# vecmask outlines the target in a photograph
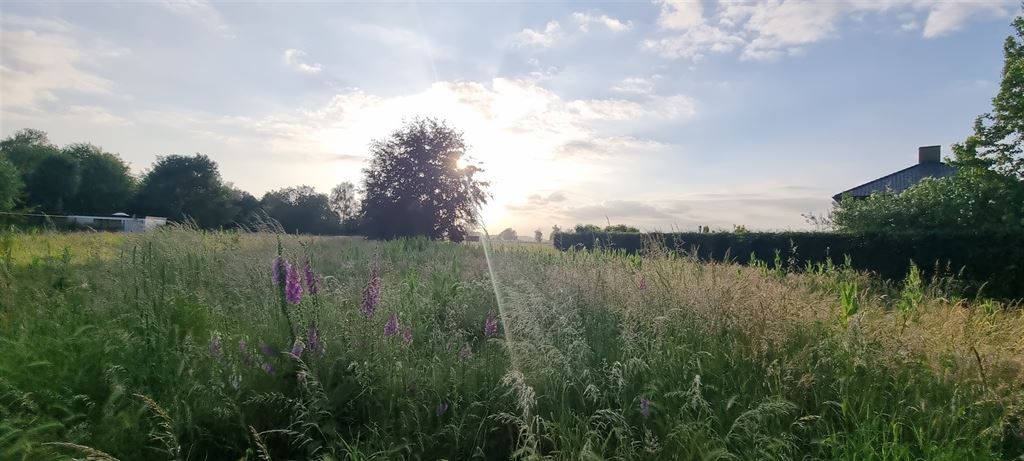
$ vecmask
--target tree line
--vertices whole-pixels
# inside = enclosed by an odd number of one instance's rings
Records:
[[[260,199],[222,179],[217,163],[204,154],[159,156],[148,171],[135,177],[121,157],[88,143],[76,143],[60,147],[51,142],[45,132],[24,128],[0,142],[0,211],[62,215],[75,214],[106,216],[119,212],[135,215],[158,216],[208,229],[257,226],[274,221],[286,232],[318,234],[362,234],[380,239],[415,235],[462,240],[476,220],[476,209],[487,201],[486,183],[474,178],[482,170],[478,164],[457,165],[467,152],[462,133],[434,118],[415,118],[384,139],[372,141],[369,160],[359,192],[351,182],[338,183],[327,195],[305,185],[268,191]]]

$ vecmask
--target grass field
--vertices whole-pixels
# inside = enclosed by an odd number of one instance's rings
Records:
[[[797,275],[768,263],[749,267],[704,263],[656,252],[640,257],[609,253],[561,253],[536,245],[500,245],[490,250],[490,267],[483,247],[412,240],[390,242],[169,229],[145,235],[81,234],[5,234],[0,237],[0,459],[238,460],[343,459],[943,459],[1022,459],[1024,455],[1024,310],[992,301],[959,299],[942,283],[922,282],[912,274],[904,284],[885,284],[843,268],[824,267]],[[279,247],[283,260],[274,276]]]

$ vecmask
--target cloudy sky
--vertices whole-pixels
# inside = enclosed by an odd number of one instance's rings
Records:
[[[0,136],[28,126],[45,130],[57,144],[88,140],[124,157],[137,173],[145,170],[158,155],[201,152],[219,162],[224,179],[258,196],[268,190],[305,183],[325,192],[340,181],[359,182],[370,139],[383,137],[412,115],[440,115],[465,132],[473,157],[482,162],[494,187],[484,217],[492,232],[511,225],[522,233],[579,223],[628,223],[647,229],[745,226],[763,229],[806,228],[802,213],[827,211],[831,194],[915,163],[918,145],[942,144],[944,152],[968,134],[974,116],[986,111],[998,85],[1002,44],[1020,7],[1014,2],[916,0],[688,2],[444,2],[353,3],[215,2],[192,0],[159,2],[1,3],[0,8]]]

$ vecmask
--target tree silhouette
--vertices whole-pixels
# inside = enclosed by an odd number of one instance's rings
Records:
[[[386,138],[371,143],[371,164],[364,171],[363,231],[370,238],[391,238],[420,235],[435,239],[463,240],[470,226],[477,224],[477,208],[487,201],[488,195],[485,190],[489,183],[477,180],[474,176],[483,170],[472,164],[460,168],[458,163],[466,154],[467,149],[461,133],[450,127],[445,122],[432,118],[415,118]]]
[[[266,193],[261,201],[261,205],[268,215],[279,222],[286,232],[317,234],[337,234],[340,230],[340,221],[338,216],[331,208],[327,195],[318,193],[310,186],[299,186],[286,188]]]
[[[128,165],[117,155],[102,151],[99,147],[84,142],[67,146],[62,151],[63,153],[77,160],[80,166],[81,185],[75,195],[65,207],[76,213],[104,215],[124,211],[130,204],[135,186],[135,180],[131,175]]]
[[[215,228],[231,223],[237,214],[237,210],[231,202],[231,191],[222,181],[216,163],[205,155],[196,154],[192,156],[172,155],[158,157],[154,167],[145,175],[136,198],[136,209],[150,215],[166,217],[175,220],[191,219],[202,228]]]

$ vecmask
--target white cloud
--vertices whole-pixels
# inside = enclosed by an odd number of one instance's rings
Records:
[[[87,37],[69,24],[58,20],[5,16],[0,24],[0,53],[3,57],[0,67],[0,96],[5,111],[13,109],[38,109],[40,104],[58,102],[63,94],[68,92],[98,94],[112,94],[114,83],[90,68],[103,60],[127,54],[127,50]]]
[[[571,16],[573,20],[578,26],[581,31],[588,32],[591,25],[599,25],[604,27],[613,32],[623,32],[632,29],[633,25],[632,21],[623,22],[618,19],[610,17],[604,13],[600,14],[589,12],[574,12]]]
[[[377,42],[392,46],[397,49],[415,54],[424,54],[434,57],[448,56],[452,54],[451,50],[441,47],[429,38],[410,29],[396,26],[361,23],[349,25],[348,29],[356,35],[373,40]]]
[[[1010,5],[1003,3],[993,3],[979,2],[975,3],[959,2],[937,2],[929,11],[922,33],[925,38],[932,38],[948,34],[957,31],[969,20],[974,16],[981,15],[987,15],[999,17],[1007,15],[1010,10]]]
[[[512,42],[514,46],[523,47],[537,46],[542,47],[550,47],[556,43],[562,36],[562,30],[558,21],[549,21],[542,31],[527,28],[518,33],[513,36]]]
[[[297,71],[308,74],[317,74],[321,72],[322,68],[320,63],[306,61],[306,54],[304,51],[297,49],[287,49],[284,53],[284,61],[287,66]]]
[[[654,82],[650,79],[638,77],[627,77],[618,84],[612,87],[613,91],[643,95],[649,95],[653,93],[654,87]]]
[[[658,18],[658,25],[662,28],[672,30],[685,30],[700,25],[704,23],[703,12],[703,7],[700,1],[682,0],[663,0],[661,4],[660,14]]]
[[[235,38],[230,28],[217,9],[209,2],[205,0],[164,0],[160,3],[165,8],[182,16],[189,17],[199,22],[209,29],[216,31],[228,38]]]
[[[797,0],[761,0],[753,2],[719,2],[713,10],[705,12],[701,2],[681,0],[663,0],[657,25],[662,29],[673,33],[645,40],[643,47],[667,58],[700,59],[708,53],[723,53],[741,49],[740,58],[746,60],[770,60],[786,55],[800,55],[804,50],[804,46],[838,36],[842,19],[850,17],[862,18],[866,14],[876,15],[893,14],[898,17],[901,31],[918,29],[921,17],[926,16],[921,34],[925,38],[931,38],[954,32],[975,17],[1003,17],[1012,10],[1007,0],[984,0],[972,2],[955,2],[936,0],[885,0],[874,2],[851,0],[823,1]]]

